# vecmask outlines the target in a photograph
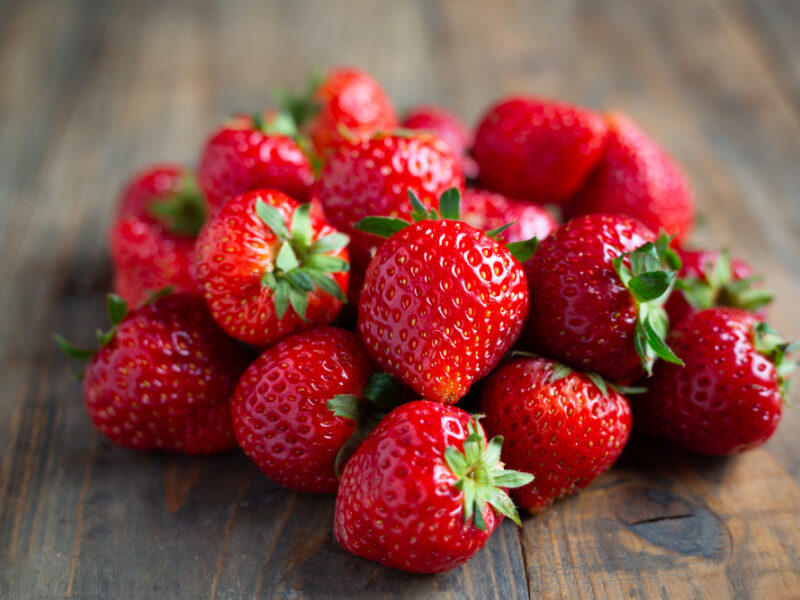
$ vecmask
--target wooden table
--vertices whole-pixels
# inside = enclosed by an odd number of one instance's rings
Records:
[[[205,459],[142,453],[116,448],[94,431],[83,409],[80,388],[50,338],[56,330],[79,342],[88,342],[94,328],[105,324],[104,295],[110,285],[105,230],[119,186],[132,171],[160,158],[193,163],[206,133],[228,113],[263,107],[276,85],[300,86],[309,65],[354,63],[376,74],[401,108],[419,101],[443,103],[473,122],[490,100],[521,90],[627,111],[668,148],[689,171],[704,218],[694,237],[699,245],[728,245],[759,267],[779,296],[772,313],[773,324],[790,336],[800,337],[800,4],[791,0],[691,0],[531,3],[522,1],[310,2],[100,2],[0,1],[0,526],[0,597],[10,599],[398,597],[506,598],[800,598],[800,410],[789,409],[776,436],[763,448],[733,459],[702,459],[651,441],[634,440],[618,465],[583,493],[526,522],[521,530],[506,521],[485,549],[463,568],[438,576],[408,576],[347,555],[331,537],[332,498],[292,494],[267,481],[239,452]]]

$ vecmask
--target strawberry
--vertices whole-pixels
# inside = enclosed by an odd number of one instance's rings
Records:
[[[356,229],[355,225],[363,218],[374,215],[408,219],[410,215],[407,192],[410,188],[427,208],[437,208],[440,195],[452,187],[464,189],[463,173],[457,157],[445,142],[427,133],[400,134],[380,134],[359,142],[344,145],[330,157],[322,170],[316,190],[327,217],[332,224],[352,238],[349,250],[352,262],[350,297],[353,302],[357,301],[364,273],[373,253],[384,240]]]
[[[242,115],[231,120],[214,133],[207,141],[201,156],[198,172],[199,183],[213,209],[217,209],[229,198],[256,189],[263,188],[278,189],[301,203],[308,199],[309,189],[315,178],[311,162],[305,153],[299,138],[295,123],[287,113],[256,113],[251,116]]]
[[[742,452],[762,444],[773,434],[781,418],[783,395],[786,389],[786,378],[797,363],[786,358],[798,345],[785,343],[772,328],[758,321],[751,313],[735,308],[712,308],[690,314],[670,331],[669,344],[685,363],[684,367],[663,363],[657,364],[652,378],[646,382],[648,392],[633,403],[637,426],[695,452],[711,455],[723,455]]]
[[[511,492],[520,507],[536,514],[558,499],[571,495],[610,468],[622,452],[629,437],[632,421],[630,408],[626,399],[596,375],[578,373],[561,364],[539,357],[516,358],[503,365],[488,377],[482,391],[481,410],[486,415],[484,425],[489,435],[498,435],[504,438],[504,460],[508,467],[534,474],[534,482]]]
[[[471,179],[477,177],[477,164],[467,151],[472,147],[473,134],[459,118],[444,108],[428,105],[421,105],[411,109],[404,117],[401,127],[410,130],[421,130],[430,132],[439,137],[449,145],[455,155],[461,157],[462,166],[466,176]]]
[[[439,214],[433,209],[429,213],[411,191],[414,225],[399,219],[371,217],[359,223],[359,228],[388,237],[369,264],[358,306],[358,328],[370,356],[381,368],[394,375],[426,400],[453,403],[465,395],[472,383],[490,372],[519,337],[528,309],[528,297],[524,271],[513,251],[521,261],[532,254],[536,240],[511,244],[507,248],[473,227],[459,221],[459,192],[452,188],[439,201],[442,220],[435,220]]]
[[[627,217],[608,215],[588,215],[568,222],[543,241],[526,267],[531,305],[531,316],[522,339],[523,345],[579,369],[596,372],[611,381],[628,381],[638,376],[643,365],[649,373],[656,358],[680,362],[663,342],[667,327],[667,317],[662,305],[669,293],[678,265],[677,255],[668,247],[669,239],[665,234],[658,238],[643,225]]]
[[[368,137],[380,131],[389,131],[397,127],[397,118],[390,99],[375,79],[365,72],[352,68],[336,68],[325,77],[313,76],[305,93],[295,97],[282,92],[282,104],[310,136],[316,151],[324,156],[335,150],[338,146],[351,140]]]
[[[770,291],[758,286],[760,279],[748,264],[738,259],[731,259],[727,251],[705,250],[690,250],[676,249],[683,265],[677,277],[675,289],[664,306],[672,323],[676,323],[692,312],[716,306],[726,306],[740,308],[753,312],[759,320],[764,320],[767,315],[766,305],[772,301],[773,295]]]
[[[267,346],[296,331],[330,323],[337,316],[345,299],[343,291],[347,284],[347,237],[310,212],[310,204],[300,205],[288,196],[276,190],[256,190],[229,199],[202,229],[197,241],[195,261],[197,277],[202,287],[206,302],[214,319],[231,336],[256,346]]]
[[[217,328],[200,298],[186,294],[169,294],[128,313],[127,304],[118,296],[110,295],[108,304],[112,330],[98,334],[100,349],[88,350],[77,348],[59,336],[55,337],[64,352],[76,358],[91,359],[83,374],[83,391],[87,411],[95,426],[114,443],[141,450],[166,450],[191,454],[204,454],[224,451],[235,446],[229,402],[239,376],[247,364],[247,356],[239,345],[227,337]]]
[[[335,327],[322,327],[288,337],[267,349],[243,374],[232,401],[233,425],[240,446],[266,476],[280,484],[298,491],[317,493],[332,493],[337,489],[336,457],[365,437],[370,427],[388,412],[386,403],[394,401],[391,379],[384,373],[373,373],[374,369],[355,334]]]
[[[462,200],[461,217],[463,221],[480,230],[487,231],[499,228],[508,223],[513,224],[494,237],[497,241],[503,243],[522,241],[535,237],[541,240],[548,236],[558,225],[555,219],[542,206],[532,203],[513,200],[499,194],[485,190],[468,188],[464,193]]]
[[[562,203],[575,193],[601,158],[607,129],[606,123],[602,116],[589,109],[550,100],[528,97],[509,97],[490,107],[477,128],[472,153],[479,166],[479,180],[482,186],[514,198],[527,199],[543,202]]]
[[[342,474],[336,500],[334,532],[339,544],[352,553],[394,568],[417,573],[434,573],[452,569],[464,563],[482,547],[505,515],[520,524],[519,516],[504,488],[516,487],[531,482],[531,475],[503,469],[499,461],[502,443],[499,437],[488,443],[484,432],[477,419],[458,408],[427,401],[416,401],[401,405],[388,414],[368,436],[346,464]]]
[[[571,201],[566,204],[564,211],[566,219],[592,213],[620,214],[637,219],[655,232],[662,230],[676,237],[676,243],[681,243],[687,236],[692,226],[695,211],[693,198],[687,179],[677,164],[648,136],[629,118],[621,113],[610,113],[607,117],[609,128],[605,152],[597,168]]]
[[[193,177],[180,166],[168,164],[159,164],[140,172],[129,181],[120,198],[115,219],[109,234],[109,243],[114,270],[114,291],[132,306],[138,305],[146,299],[149,293],[170,286],[176,291],[200,294],[191,269],[195,238],[205,218],[206,204],[196,187]]]

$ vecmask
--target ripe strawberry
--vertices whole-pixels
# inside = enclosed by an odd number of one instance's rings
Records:
[[[365,217],[376,215],[408,219],[411,211],[408,202],[408,189],[412,190],[427,208],[438,208],[438,198],[447,190],[453,187],[464,189],[463,173],[457,157],[443,141],[426,133],[417,133],[412,135],[400,134],[386,135],[380,134],[356,143],[344,145],[330,157],[323,169],[316,190],[327,217],[336,228],[350,236],[349,250],[352,263],[350,297],[353,302],[357,301],[364,273],[375,250],[383,241],[378,237],[355,229],[355,224]]]
[[[499,243],[506,243],[527,240],[533,237],[542,240],[558,227],[556,220],[542,206],[532,203],[513,200],[499,194],[485,190],[468,188],[463,194],[461,213],[462,220],[474,227],[483,231],[495,230],[507,224],[512,225],[494,237]]]
[[[511,197],[545,202],[562,203],[575,193],[601,158],[607,130],[606,123],[602,116],[589,109],[549,100],[527,97],[512,97],[503,100],[491,107],[484,116],[477,129],[472,153],[479,166],[479,180],[484,187]]]
[[[213,209],[218,209],[228,198],[261,188],[277,189],[301,202],[308,200],[309,189],[314,180],[313,168],[299,141],[296,125],[287,113],[257,113],[251,116],[242,115],[231,120],[209,138],[203,150],[198,171],[198,180]]]
[[[416,401],[402,405],[390,412],[368,436],[347,463],[342,474],[336,501],[334,532],[340,544],[354,554],[400,570],[422,573],[442,572],[463,564],[482,547],[505,515],[520,524],[516,509],[503,488],[517,487],[531,481],[531,475],[503,469],[499,461],[502,442],[498,437],[487,444],[485,433],[477,420],[459,408],[426,401]]]
[[[632,421],[630,408],[626,399],[597,376],[575,372],[565,366],[543,358],[527,357],[513,360],[500,367],[487,380],[482,392],[481,410],[486,416],[484,423],[487,433],[504,437],[504,460],[508,467],[533,474],[534,482],[511,492],[521,507],[535,513],[586,486],[611,466],[621,454],[629,437]]]
[[[647,381],[648,392],[633,403],[637,426],[695,452],[712,455],[721,455],[742,452],[762,444],[775,432],[781,416],[783,391],[787,388],[785,379],[797,364],[786,356],[798,346],[785,343],[771,327],[757,321],[752,314],[737,308],[711,308],[691,314],[670,331],[669,343],[686,364],[683,368],[664,363],[656,365],[653,377]]]
[[[363,220],[357,227],[388,237],[369,264],[359,302],[358,328],[370,356],[381,368],[394,375],[425,399],[452,404],[465,395],[472,383],[485,375],[496,365],[518,338],[528,311],[528,298],[524,272],[513,251],[524,261],[536,246],[520,242],[504,247],[479,230],[459,221],[459,194],[455,188],[442,195],[439,206],[443,220],[436,220],[436,211],[427,212],[412,193],[414,225],[398,219],[374,217]]]
[[[471,179],[477,177],[478,171],[477,164],[467,151],[472,147],[473,137],[472,133],[457,116],[441,107],[426,105],[422,105],[413,108],[406,114],[401,126],[405,129],[412,130],[421,130],[430,132],[439,137],[449,145],[456,156],[461,157],[462,166],[466,176]]]
[[[76,358],[91,359],[83,375],[83,390],[87,411],[95,426],[114,443],[142,450],[167,450],[189,454],[203,454],[224,451],[236,445],[231,424],[229,401],[239,376],[247,364],[247,358],[241,347],[217,328],[199,297],[186,294],[171,294],[153,301],[129,313],[125,302],[117,296],[109,295],[109,313],[113,327],[108,333],[98,333],[100,347],[96,350],[79,349],[57,336],[57,341],[65,353]]]
[[[197,241],[195,262],[197,277],[203,289],[204,297],[214,319],[229,335],[255,346],[267,346],[296,331],[330,323],[337,316],[345,299],[343,291],[347,284],[347,237],[310,212],[310,204],[299,205],[287,195],[275,190],[255,190],[230,199],[208,222],[201,231]]]
[[[109,244],[114,270],[114,290],[130,305],[137,306],[148,297],[148,293],[170,286],[176,291],[200,294],[191,269],[195,238],[205,218],[206,203],[194,184],[193,177],[180,166],[168,164],[160,164],[140,172],[130,180],[120,198],[115,219],[110,231]]]
[[[588,215],[568,222],[543,241],[526,267],[531,305],[531,316],[522,339],[523,345],[579,369],[596,372],[613,382],[627,381],[637,377],[643,365],[649,373],[657,357],[672,361],[678,360],[663,342],[667,327],[667,319],[662,305],[669,293],[678,263],[674,252],[668,248],[669,239],[665,234],[658,238],[638,222],[622,216]]]
[[[753,312],[759,320],[764,320],[767,315],[766,305],[772,301],[773,293],[758,286],[760,279],[746,262],[736,259],[731,259],[726,251],[704,250],[699,251],[676,249],[682,263],[674,290],[665,305],[670,322],[676,323],[692,312],[716,306],[726,306],[740,308]]]
[[[360,442],[374,423],[387,413],[386,402],[393,402],[391,380],[385,373],[372,373],[374,369],[355,334],[339,328],[324,327],[290,336],[267,349],[243,374],[232,401],[233,425],[240,446],[266,476],[280,484],[298,491],[317,493],[334,493],[338,484],[335,470],[337,455],[347,451],[348,442],[356,434],[351,444]]]
[[[678,165],[648,136],[629,118],[621,113],[610,113],[607,117],[609,128],[605,152],[597,168],[575,196],[565,207],[565,217],[569,218],[592,213],[619,214],[637,219],[655,232],[662,230],[674,236],[679,244],[685,239],[691,229],[695,213],[694,203],[688,181]]]
[[[337,68],[324,77],[313,76],[306,92],[296,97],[283,93],[282,103],[309,134],[317,153],[326,155],[348,140],[368,137],[380,131],[389,131],[397,127],[397,119],[390,99],[375,79],[365,72],[351,68]]]

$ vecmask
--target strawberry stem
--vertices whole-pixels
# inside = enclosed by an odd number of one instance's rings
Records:
[[[340,472],[340,468],[365,438],[391,410],[403,403],[399,387],[391,375],[382,371],[377,371],[370,376],[365,385],[361,399],[353,394],[336,395],[327,401],[327,408],[332,411],[335,416],[350,419],[356,422],[356,428],[353,434],[337,453],[335,464],[335,472],[338,478]]]
[[[408,188],[407,192],[412,209],[410,215],[414,224],[424,220],[447,220],[460,221],[460,191],[454,187],[444,191],[439,200],[439,209],[433,208],[428,211],[412,188]],[[371,216],[362,219],[354,225],[356,229],[384,238],[388,238],[413,223],[395,217]],[[531,239],[507,244],[505,248],[521,263],[531,259],[538,246],[538,239],[534,237]],[[493,239],[513,224],[513,222],[484,233]]]
[[[756,350],[772,362],[775,367],[778,377],[778,383],[782,398],[786,401],[790,382],[787,377],[798,367],[799,362],[788,358],[790,354],[800,349],[800,342],[786,342],[774,328],[763,322],[757,322],[753,330],[753,340]]]
[[[193,176],[188,174],[183,177],[181,189],[175,193],[148,206],[148,211],[150,215],[164,225],[169,232],[179,235],[190,237],[196,237],[206,219],[207,212],[205,199],[199,189]]]
[[[634,341],[635,348],[648,375],[652,373],[654,363],[659,358],[675,364],[684,365],[683,361],[677,357],[665,342],[668,326],[668,320],[663,305],[668,297],[674,283],[677,272],[680,267],[680,260],[675,251],[669,248],[671,237],[664,233],[654,242],[648,242],[631,252],[621,254],[611,262],[621,281],[632,295],[638,312]]]
[[[312,243],[313,231],[310,216],[310,203],[296,207],[291,219],[291,231],[287,226],[283,216],[276,208],[259,198],[256,202],[255,209],[257,215],[282,243],[274,264],[274,268],[263,273],[261,283],[272,290],[276,316],[282,320],[290,305],[301,319],[306,320],[309,294],[317,287],[323,292],[345,303],[348,297],[330,274],[349,270],[349,262],[328,254],[344,247],[349,243],[349,237],[342,233],[332,233]]]
[[[517,525],[521,525],[521,520],[517,510],[504,488],[512,488],[524,486],[533,480],[533,475],[526,473],[504,469],[500,459],[503,440],[502,436],[495,436],[488,444],[485,434],[479,424],[480,415],[475,415],[468,424],[468,435],[461,451],[451,445],[445,449],[445,460],[450,470],[457,478],[454,487],[463,492],[463,509],[465,522],[472,520],[474,525],[482,531],[486,531],[486,524],[482,513],[487,503],[500,513],[512,519]]]

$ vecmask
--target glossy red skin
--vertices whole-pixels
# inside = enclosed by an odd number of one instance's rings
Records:
[[[409,226],[392,236],[378,250],[368,269],[359,303],[358,328],[370,356],[380,367],[396,376],[423,398],[450,404],[463,397],[473,383],[494,368],[519,336],[528,311],[528,298],[524,270],[507,249],[465,223],[453,221],[423,221]]]
[[[83,386],[86,408],[94,425],[114,443],[141,450],[166,450],[190,454],[205,454],[223,451],[236,446],[230,416],[230,400],[239,377],[247,363],[247,358],[240,346],[226,336],[217,328],[199,297],[185,294],[171,294],[132,312],[121,323],[112,341],[97,352],[86,369]]]
[[[373,369],[356,335],[346,330],[332,327],[323,327],[288,337],[267,349],[243,374],[232,401],[233,426],[239,445],[267,477],[279,484],[297,491],[313,493],[334,493],[339,483],[334,468],[337,453],[355,431],[355,421],[333,415],[325,403],[337,394],[352,394],[361,398],[367,380]]]
[[[542,242],[531,260],[525,264],[531,303],[529,320],[521,340],[522,345],[584,371],[594,371],[610,381],[630,381],[641,373],[641,362],[634,346],[634,335],[637,317],[634,298],[623,285],[612,265],[612,260],[618,255],[632,251],[648,241],[654,241],[656,236],[637,221],[622,216],[597,214],[575,219],[562,226]]]
[[[576,192],[601,158],[607,130],[605,119],[592,110],[565,103],[531,97],[509,97],[490,107],[477,128],[472,154],[479,166],[479,179],[481,186],[513,198],[528,199],[544,203],[563,203]]]
[[[322,204],[326,217],[334,227],[350,236],[351,277],[350,302],[357,302],[364,273],[375,249],[383,243],[382,238],[356,230],[353,226],[367,216],[387,216],[410,220],[411,207],[408,196],[408,188],[412,189],[427,208],[438,208],[439,196],[452,187],[464,190],[464,178],[459,160],[446,143],[426,132],[413,137],[389,135],[380,135],[355,143],[341,146],[329,159],[323,169],[315,192]]]
[[[682,267],[679,273],[679,278],[690,277],[707,281],[707,274],[711,272],[721,253],[717,250],[686,250],[678,248],[676,250],[682,260]],[[686,301],[682,291],[674,289],[665,305],[666,310],[671,323],[676,324],[690,314],[697,311]],[[751,277],[755,275],[751,267],[744,261],[737,259],[730,259],[732,281],[737,281]],[[767,306],[760,308],[752,313],[760,320],[766,320],[768,313]]]
[[[534,482],[510,491],[518,505],[533,513],[539,512],[557,500],[575,493],[610,468],[622,452],[629,438],[632,422],[630,406],[625,398],[610,388],[605,397],[586,375],[574,372],[556,381],[551,381],[554,362],[543,358],[519,358],[503,365],[489,376],[482,391],[481,412],[486,415],[482,422],[489,436],[502,435],[504,439],[502,458],[507,468],[534,474]]]
[[[265,133],[254,126],[251,117],[239,117],[217,131],[208,139],[201,155],[198,171],[198,181],[212,209],[217,209],[229,198],[253,190],[263,188],[278,189],[299,202],[307,201],[310,188],[314,180],[314,173],[310,162],[295,140],[286,136]]]
[[[400,127],[405,129],[429,131],[439,137],[449,145],[456,156],[461,157],[463,170],[467,178],[477,178],[478,170],[477,164],[468,153],[473,141],[473,134],[465,124],[454,114],[443,108],[430,105],[421,105],[411,109],[406,115]]]
[[[265,347],[292,333],[331,323],[341,309],[342,302],[315,287],[308,295],[307,321],[303,321],[290,305],[283,318],[278,319],[275,310],[272,290],[260,282],[265,270],[273,268],[280,248],[280,241],[255,212],[256,201],[260,198],[277,209],[285,218],[288,229],[291,225],[292,216],[299,204],[286,195],[275,190],[255,190],[230,199],[204,226],[199,235],[196,246],[195,270],[210,312],[219,325],[231,336],[254,346]],[[336,232],[327,222],[311,214],[312,241]],[[348,273],[336,273],[331,276],[344,290],[347,285]],[[328,254],[346,260],[348,256],[346,248]]]
[[[620,214],[634,218],[656,232],[664,231],[675,236],[676,244],[682,243],[690,232],[693,223],[695,211],[694,202],[688,180],[678,165],[648,136],[628,117],[620,113],[609,113],[608,118],[609,129],[605,153],[597,168],[571,201],[566,204],[564,211],[566,219],[592,213]]]
[[[713,308],[694,313],[673,327],[667,341],[671,348],[686,363],[684,368],[661,361],[656,364],[653,376],[644,382],[649,392],[632,400],[637,426],[695,452],[711,455],[724,455],[742,452],[763,444],[776,430],[782,414],[782,401],[775,366],[755,350],[753,337],[754,316],[746,311],[730,308]]]
[[[165,200],[181,190],[186,171],[178,165],[159,164],[141,172],[129,181],[120,197],[115,220],[109,232],[109,245],[114,271],[114,291],[131,306],[137,306],[146,300],[151,292],[171,286],[176,292],[201,293],[192,273],[193,237],[171,233],[167,228],[150,214],[151,206]]]
[[[118,202],[116,214],[117,219],[131,215],[139,217],[143,222],[153,225],[161,224],[150,213],[151,207],[154,203],[163,200],[180,191],[185,177],[188,173],[182,166],[171,163],[158,163],[138,172],[127,182]]]
[[[488,231],[513,222],[512,226],[495,238],[500,243],[508,243],[527,240],[536,237],[541,241],[557,228],[558,224],[554,217],[541,206],[533,203],[513,200],[492,191],[467,188],[462,196],[461,209],[461,220],[482,231]]]
[[[387,132],[397,127],[397,118],[390,99],[375,79],[365,72],[350,68],[339,68],[330,73],[323,83],[315,91],[314,98],[320,105],[320,109],[311,119],[307,127],[314,146],[317,152],[324,155],[352,139],[362,139],[380,131]],[[341,132],[343,127],[347,133]]]
[[[343,471],[336,500],[334,532],[339,543],[349,552],[392,568],[419,573],[433,573],[447,571],[464,563],[484,546],[502,518],[487,502],[482,513],[487,527],[482,532],[471,522],[465,523],[463,508],[463,493],[454,487],[457,478],[450,470],[444,458],[445,450],[450,445],[462,452],[470,415],[459,408],[426,401],[414,401],[396,408],[371,432],[349,460]]]

